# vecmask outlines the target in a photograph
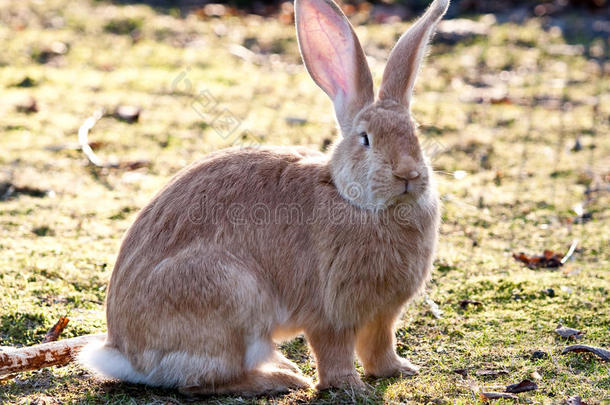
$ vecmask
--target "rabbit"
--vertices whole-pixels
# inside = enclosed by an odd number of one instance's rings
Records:
[[[421,18],[400,38],[389,56],[376,101],[374,97],[372,78],[361,45],[348,19],[332,0],[295,0],[296,26],[300,52],[310,76],[332,101],[341,136],[328,154],[297,148],[233,148],[218,151],[176,175],[139,214],[124,238],[108,287],[106,304],[107,332],[105,341],[89,345],[80,352],[79,362],[100,376],[153,386],[172,387],[188,395],[230,394],[259,396],[315,386],[274,344],[304,333],[316,361],[318,391],[332,387],[366,389],[353,364],[356,353],[367,376],[384,377],[416,374],[419,368],[397,355],[393,328],[404,304],[422,289],[430,273],[438,236],[440,206],[429,163],[420,146],[409,110],[415,78],[434,28],[448,8],[449,0],[435,0]]]

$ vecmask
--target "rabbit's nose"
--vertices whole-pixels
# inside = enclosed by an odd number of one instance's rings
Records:
[[[413,170],[397,170],[393,172],[394,176],[402,180],[405,180],[408,184],[408,181],[417,179],[420,175],[419,171]]]
[[[409,192],[409,188],[410,182],[416,179],[420,176],[420,173],[416,170],[411,170],[404,172],[400,173],[394,172],[394,176],[404,181],[405,186],[404,190],[404,194]]]
[[[402,180],[408,181],[413,180],[420,175],[417,170],[417,165],[415,161],[411,157],[407,156],[403,156],[395,161],[392,166],[392,172],[394,176]]]

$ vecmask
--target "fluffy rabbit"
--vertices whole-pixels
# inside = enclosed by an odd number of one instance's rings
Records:
[[[107,340],[83,350],[79,359],[86,367],[106,377],[157,386],[176,387],[185,393],[257,395],[310,387],[312,382],[276,349],[274,342],[304,333],[316,359],[318,387],[364,387],[353,365],[356,352],[367,375],[382,377],[415,374],[418,368],[396,354],[393,327],[403,305],[424,286],[432,265],[439,225],[439,204],[432,179],[432,173],[420,147],[409,109],[415,78],[433,30],[448,7],[449,0],[435,0],[425,14],[401,37],[388,59],[377,102],[374,98],[372,78],[361,46],[347,18],[332,0],[295,0],[296,24],[300,50],[309,74],[332,100],[342,135],[328,156],[300,148],[227,149],[213,154],[201,162],[182,171],[142,210],[124,240],[107,290]]]

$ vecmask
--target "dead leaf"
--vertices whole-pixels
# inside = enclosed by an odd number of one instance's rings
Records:
[[[139,107],[127,105],[121,105],[116,108],[114,115],[117,119],[130,123],[138,122],[141,111],[141,108]]]
[[[529,256],[522,252],[517,254],[513,253],[513,258],[518,261],[522,262],[532,269],[544,267],[545,268],[556,268],[562,266],[562,262],[563,255],[554,252],[550,250],[545,250],[542,256]]]
[[[588,405],[588,403],[582,401],[580,396],[574,396],[564,401],[563,400],[562,405]]]
[[[289,117],[285,117],[285,121],[288,125],[293,126],[300,126],[304,125],[308,122],[306,118],[287,116]]]
[[[593,219],[593,213],[589,212],[586,212],[581,215],[574,218],[573,219],[573,223],[578,224],[584,224],[588,222]]]
[[[492,104],[512,104],[512,100],[506,95],[502,95],[504,96],[499,96],[490,98],[489,101]]]
[[[209,17],[217,17],[215,18],[223,17],[227,14],[227,9],[225,5],[221,4],[216,4],[212,3],[204,6],[203,9],[197,11],[204,14],[204,16]]]
[[[281,3],[280,8],[280,12],[278,18],[281,23],[285,25],[289,25],[294,24],[294,7],[292,3],[288,1],[286,1]]]
[[[574,144],[571,149],[571,151],[576,152],[578,152],[582,150],[583,148],[579,137],[578,136],[575,140]]]
[[[531,358],[534,360],[540,359],[544,359],[548,357],[548,355],[546,352],[537,350],[532,353]]]
[[[8,182],[0,182],[0,201],[4,201],[9,199],[18,197],[20,195],[25,195],[38,198],[48,197],[52,197],[56,194],[51,190],[45,190],[31,187],[27,186],[18,186],[12,183]]]
[[[537,384],[530,380],[526,379],[518,383],[509,385],[506,387],[505,392],[512,393],[518,393],[530,391],[535,390],[538,388]]]
[[[474,375],[485,377],[495,377],[499,375],[509,374],[508,373],[508,371],[503,369],[480,369],[482,370],[477,370]]]
[[[321,147],[321,151],[325,152],[325,150],[326,152],[332,143],[332,140],[329,138],[325,138],[322,143]]]
[[[90,149],[96,150],[100,149],[106,146],[107,144],[107,142],[103,141],[92,141],[94,142],[90,142],[89,145],[92,148]]]
[[[18,82],[13,85],[15,87],[19,87],[26,88],[33,87],[37,85],[37,83],[35,80],[28,76],[27,76]]]
[[[468,375],[468,369],[454,369],[453,372],[460,375],[464,378],[466,378]]]
[[[503,172],[499,170],[497,170],[494,177],[494,183],[496,186],[500,186],[502,182],[502,180],[504,176]]]
[[[60,317],[59,319],[47,333],[41,343],[46,343],[56,341],[67,325],[70,320],[66,317]]]
[[[27,402],[28,404],[33,405],[56,405],[61,404],[61,402],[53,397],[45,395],[41,395],[39,396],[34,398]]]
[[[56,66],[61,63],[61,57],[67,53],[69,49],[68,44],[58,41],[54,41],[48,46],[41,50],[32,52],[31,56],[37,62],[41,64],[51,64]]]
[[[564,338],[580,339],[584,334],[585,333],[577,329],[570,328],[559,325],[555,330],[556,333],[560,336]]]
[[[119,162],[116,166],[116,168],[126,170],[135,170],[144,167],[149,167],[151,163],[150,161],[144,160],[139,160],[135,161],[129,161]]]
[[[518,397],[514,395],[509,393],[489,392],[480,392],[480,396],[483,401],[486,401],[496,399],[518,399]]]
[[[54,53],[58,55],[63,55],[67,53],[69,49],[68,45],[65,43],[58,41],[53,41],[49,47],[49,50]]]
[[[511,104],[513,103],[507,92],[506,88],[502,87],[484,87],[482,88],[472,87],[459,98],[463,101],[469,103],[488,104]]]
[[[601,348],[585,345],[571,345],[564,348],[561,353],[563,355],[570,352],[588,352],[592,353],[596,355],[605,361],[610,361],[610,351]]]
[[[482,303],[478,301],[469,299],[464,299],[459,302],[460,307],[464,309],[466,309],[468,305],[480,306]]]
[[[39,108],[36,100],[32,97],[30,97],[29,100],[23,103],[16,106],[16,110],[19,112],[28,114],[33,113],[39,112]]]
[[[436,41],[452,45],[465,40],[469,40],[478,36],[483,36],[489,33],[491,24],[484,22],[480,22],[463,18],[456,18],[454,19],[441,21],[438,25]]]

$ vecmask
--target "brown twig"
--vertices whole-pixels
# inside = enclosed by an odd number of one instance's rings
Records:
[[[26,347],[7,350],[0,353],[0,378],[14,373],[28,371],[58,365],[64,365],[70,363],[81,349],[87,344],[94,341],[104,339],[107,334],[100,334],[96,335],[88,335]]]
[[[88,117],[78,130],[78,141],[81,149],[91,164],[97,168],[106,169],[119,169],[134,170],[142,167],[146,167],[150,165],[150,162],[145,160],[131,161],[115,163],[104,163],[94,152],[88,140],[89,133],[95,125],[105,114],[105,110],[102,108],[93,113],[92,116]],[[132,120],[137,120],[137,118],[132,118]]]
[[[70,320],[66,317],[60,317],[59,319],[47,333],[41,343],[47,343],[52,342],[57,340],[67,325]]]

